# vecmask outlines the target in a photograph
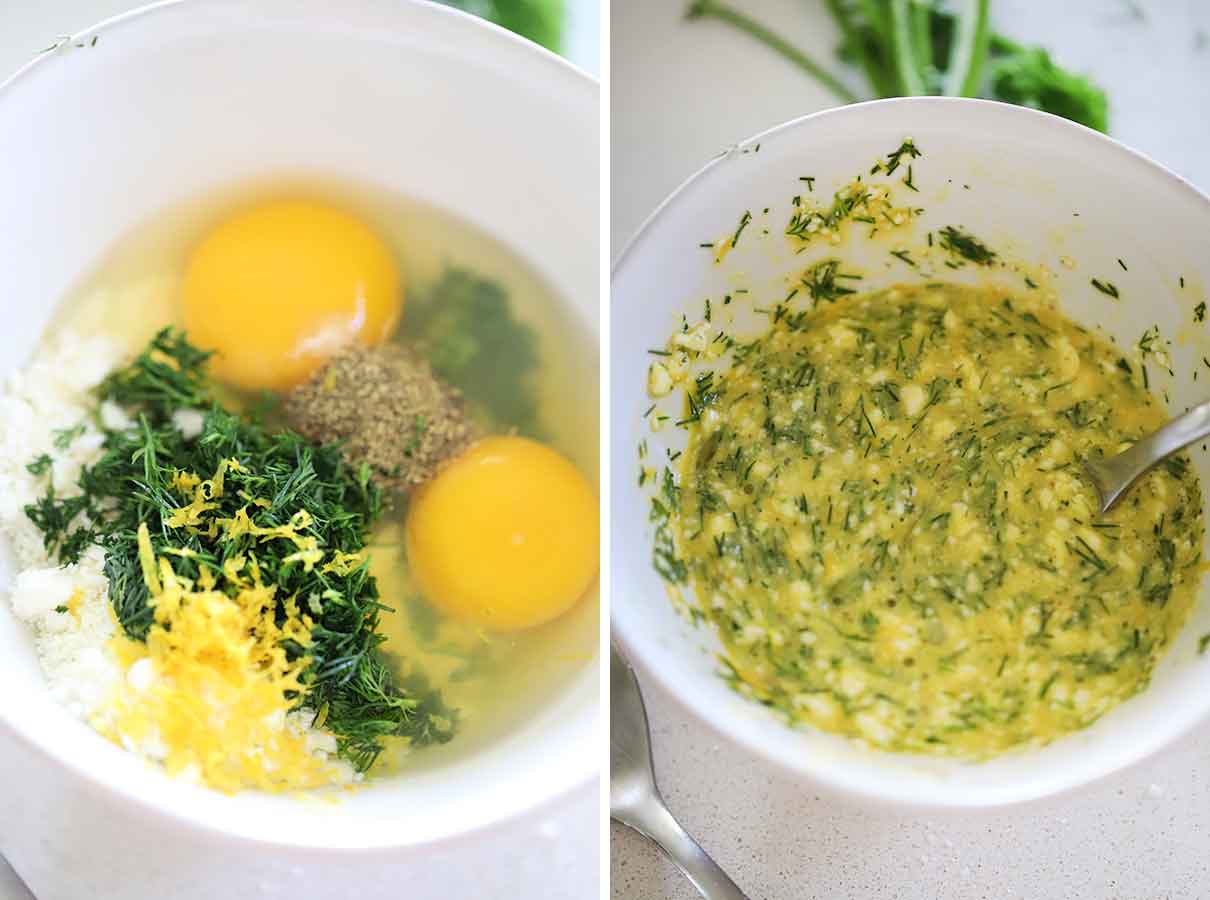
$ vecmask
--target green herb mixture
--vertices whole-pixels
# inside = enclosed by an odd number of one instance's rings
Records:
[[[44,534],[46,548],[62,563],[74,562],[90,544],[103,547],[111,604],[121,627],[132,640],[145,640],[155,617],[137,543],[140,526],[148,528],[155,557],[170,556],[178,575],[196,581],[205,569],[218,574],[233,560],[253,557],[263,582],[276,585],[278,625],[285,621],[288,600],[313,619],[308,646],[287,642],[287,657],[308,659],[297,704],[316,711],[316,722],[336,736],[340,755],[361,772],[373,765],[388,736],[405,737],[417,745],[450,740],[458,718],[418,674],[403,680],[385,662],[379,650],[378,618],[382,606],[364,557],[368,531],[381,513],[381,495],[366,466],[355,471],[345,464],[339,446],[313,446],[294,433],[271,429],[256,417],[237,415],[217,400],[205,371],[208,355],[191,346],[183,334],[165,328],[130,366],[113,373],[98,389],[97,404],[116,403],[133,418],[131,427],[105,428],[98,411],[96,423],[104,432],[103,456],[81,472],[78,496],[57,498],[52,488],[25,512]],[[191,501],[181,487],[182,473],[220,473],[225,486]],[[240,534],[199,526],[201,509],[210,520],[231,520],[246,512],[251,527]],[[319,551],[350,562],[336,567],[313,565],[307,553]],[[180,426],[181,411],[194,411],[203,418],[195,435]],[[30,463],[30,472],[45,475],[51,462],[46,456]]]

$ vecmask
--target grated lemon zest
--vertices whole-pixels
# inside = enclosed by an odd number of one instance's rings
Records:
[[[78,624],[81,618],[80,608],[84,598],[84,592],[81,588],[77,587],[72,592],[66,604],[67,611],[74,619]]]
[[[98,730],[117,743],[158,746],[169,773],[191,772],[213,788],[230,793],[250,787],[272,792],[300,790],[343,781],[348,767],[310,749],[302,728],[287,717],[304,691],[303,676],[309,662],[305,654],[291,660],[284,646],[309,647],[313,622],[294,597],[278,598],[276,585],[265,584],[255,552],[227,557],[217,571],[189,547],[168,547],[157,557],[146,522],[137,531],[138,560],[155,614],[145,644],[117,634],[109,646],[125,670],[141,659],[149,659],[156,676],[143,691],[122,681],[106,714],[95,717]],[[236,459],[223,459],[210,479],[176,470],[169,485],[190,501],[163,521],[168,526],[229,541],[250,534],[260,543],[275,539],[290,540],[297,549],[283,560],[302,564],[308,571],[323,563],[326,555],[316,536],[304,533],[314,522],[307,510],[297,511],[285,525],[259,526],[248,513],[249,506],[269,509],[271,502],[239,492],[245,503],[229,518],[209,516],[225,493],[225,474],[243,469]],[[348,574],[365,563],[366,552],[347,553],[336,551],[321,570]],[[177,573],[171,559],[199,559],[196,580]],[[319,727],[328,712],[324,708],[312,726]],[[307,605],[313,614],[317,606],[308,597]]]
[[[364,550],[351,553],[340,551],[335,551],[330,559],[321,569],[322,573],[334,572],[341,576],[346,576],[357,570],[366,562],[367,556]]]
[[[187,496],[191,495],[201,482],[201,477],[194,473],[175,469],[169,486],[183,496]]]
[[[302,678],[308,664],[306,655],[290,660],[283,645],[288,642],[306,648],[311,642],[312,619],[300,610],[295,597],[278,601],[276,585],[264,584],[254,553],[228,560],[222,572],[234,594],[218,590],[214,574],[204,567],[196,583],[176,573],[167,554],[155,556],[145,523],[138,530],[139,559],[154,608],[154,622],[143,645],[120,635],[110,642],[115,656],[127,667],[141,659],[149,659],[156,677],[142,691],[122,681],[106,716],[98,717],[98,728],[117,744],[150,742],[162,746],[164,766],[171,775],[190,771],[211,787],[230,794],[249,787],[274,792],[301,790],[342,781],[340,766],[310,749],[302,729],[287,718],[304,686]]]

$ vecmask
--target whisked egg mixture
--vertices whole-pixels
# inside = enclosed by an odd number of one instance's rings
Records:
[[[9,427],[0,477],[9,495],[0,516],[20,563],[10,600],[30,626],[53,694],[109,738],[173,772],[223,790],[288,790],[357,781],[366,774],[446,765],[519,727],[591,659],[597,640],[596,408],[575,398],[597,389],[596,344],[532,270],[496,240],[439,210],[358,186],[308,184],[234,193],[167,211],[124,238],[64,302],[32,365],[0,392],[0,415]],[[164,506],[123,518],[124,493],[150,495],[142,469],[148,450],[168,460],[156,481]],[[123,455],[142,459],[127,475],[129,490],[103,494]],[[305,434],[287,445],[279,435],[287,424]],[[198,726],[197,695],[215,721]]]
[[[788,724],[835,733],[879,750],[980,760],[1041,745],[1083,728],[1141,690],[1193,607],[1204,567],[1202,489],[1188,455],[1175,455],[1146,474],[1111,512],[1101,516],[1080,462],[1120,452],[1161,425],[1167,416],[1147,369],[1173,371],[1167,341],[1153,324],[1128,351],[1062,315],[1048,269],[1004,257],[960,224],[923,227],[936,177],[923,150],[910,137],[830,194],[805,176],[785,212],[745,210],[733,231],[708,244],[710,265],[728,272],[728,294],[705,299],[700,320],[685,315],[663,347],[648,350],[648,429],[684,429],[683,449],[639,441],[639,486],[649,490],[654,566],[686,613],[717,630],[723,676],[738,692],[778,712]],[[774,291],[749,280],[746,252],[801,258]],[[882,256],[892,285],[870,291],[857,260]],[[1117,300],[1114,283],[1092,277],[1087,289]]]

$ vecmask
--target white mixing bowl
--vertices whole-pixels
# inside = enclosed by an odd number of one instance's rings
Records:
[[[759,250],[785,242],[747,240],[719,267],[699,244],[733,233],[744,210],[753,211],[752,229],[784,227],[792,195],[809,192],[803,178],[813,176],[815,197],[830,198],[834,190],[911,136],[924,155],[914,165],[912,205],[924,208],[920,231],[960,224],[1006,256],[1045,265],[1054,272],[1062,309],[1078,322],[1102,328],[1127,348],[1152,324],[1170,339],[1176,378],[1153,378],[1153,386],[1167,390],[1174,412],[1208,398],[1210,375],[1201,358],[1210,356],[1210,330],[1194,323],[1193,309],[1210,283],[1210,200],[1184,181],[1111,139],[1047,114],[984,101],[922,98],[877,101],[807,116],[755,137],[705,166],[663,204],[621,255],[613,274],[611,317],[611,612],[614,634],[639,667],[719,732],[758,756],[817,783],[887,801],[936,807],[967,807],[1003,804],[1052,794],[1109,774],[1166,745],[1210,711],[1210,656],[1198,655],[1198,637],[1210,631],[1210,605],[1204,591],[1189,621],[1158,665],[1150,687],[1083,731],[1031,752],[1014,753],[980,764],[880,753],[820,732],[788,729],[773,713],[733,692],[717,674],[718,641],[708,628],[693,626],[675,610],[652,566],[647,494],[636,486],[636,445],[647,437],[650,458],[660,464],[684,433],[672,427],[652,435],[645,420],[647,348],[662,347],[685,313],[691,323],[701,319],[704,297],[719,298],[739,284],[781,292],[765,305],[782,300],[786,274],[804,268],[792,253]],[[863,290],[911,280],[909,271],[882,248],[877,259],[865,259]],[[1191,452],[1204,489],[1210,486],[1210,458],[1200,448]],[[1118,302],[1091,287],[1092,277],[1111,281],[1121,290]],[[831,254],[846,258],[847,246]]]
[[[0,375],[24,363],[63,293],[123,233],[162,208],[256,176],[307,175],[369,183],[446,210],[486,230],[524,257],[564,300],[568,317],[590,335],[598,334],[599,245],[598,216],[599,97],[596,83],[555,56],[492,25],[440,6],[406,0],[199,0],[160,4],[108,21],[27,67],[0,89],[0,208],[8,218],[0,242]],[[597,896],[599,669],[596,658],[582,661],[558,695],[503,739],[447,765],[385,779],[336,804],[253,794],[228,797],[171,780],[96,735],[49,699],[26,630],[0,605],[0,849],[41,900],[98,898],[406,897]],[[572,387],[595,397],[596,381]],[[0,592],[12,575],[0,562]]]

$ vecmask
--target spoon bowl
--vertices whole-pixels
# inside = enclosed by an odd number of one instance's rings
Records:
[[[1100,515],[1108,512],[1141,475],[1159,463],[1187,446],[1210,436],[1210,403],[1203,403],[1172,420],[1153,433],[1142,438],[1130,447],[1116,455],[1102,459],[1085,461],[1084,467],[1098,493]]]

